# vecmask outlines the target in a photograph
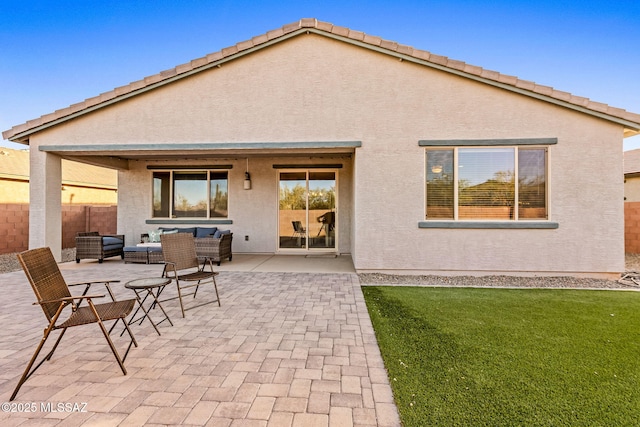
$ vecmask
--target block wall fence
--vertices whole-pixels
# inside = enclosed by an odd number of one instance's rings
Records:
[[[90,231],[97,231],[102,234],[117,233],[117,206],[70,205],[62,204],[62,249],[75,247],[75,236],[77,232]],[[14,204],[0,204],[0,254],[20,252],[28,249],[29,233],[29,204],[12,203]]]
[[[625,253],[640,253],[640,202],[625,202],[624,205],[625,227]]]

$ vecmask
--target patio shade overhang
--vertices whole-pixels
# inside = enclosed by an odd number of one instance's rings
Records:
[[[256,157],[321,157],[350,156],[362,145],[361,141],[303,141],[301,142],[221,142],[199,143],[116,144],[100,145],[48,145],[39,147],[40,151],[55,154],[66,159],[101,166],[125,170],[129,168],[128,160],[187,160],[220,159]]]

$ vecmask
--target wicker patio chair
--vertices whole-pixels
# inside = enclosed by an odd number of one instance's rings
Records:
[[[201,258],[209,258],[219,266],[221,265],[221,260],[227,258],[230,262],[232,259],[232,245],[233,233],[229,233],[227,234],[223,234],[218,238],[211,236],[203,237],[194,239],[197,256]]]
[[[137,343],[125,319],[134,307],[135,299],[115,301],[108,282],[91,282],[77,283],[73,285],[86,285],[82,296],[72,296],[69,289],[49,248],[45,247],[26,251],[18,254],[18,258],[35,294],[37,301],[43,311],[48,323],[43,336],[10,399],[13,400],[24,383],[45,361],[50,360],[59,344],[67,328],[94,323],[98,324],[124,375],[128,374],[123,363],[133,343],[137,348]],[[129,334],[131,340],[123,358],[121,359],[103,322],[114,320],[111,331],[120,319]],[[86,295],[92,283],[104,283],[113,301],[94,305],[93,299],[104,297],[104,295]],[[51,332],[57,329],[63,329],[51,351],[32,369],[36,360]],[[63,311],[69,315],[67,319],[57,323]],[[70,305],[71,313],[64,309]],[[86,300],[87,305],[81,307],[82,302]]]
[[[78,232],[75,239],[76,245],[76,262],[79,263],[81,259],[97,259],[100,264],[105,258],[119,256],[124,260],[124,235],[111,234],[107,235],[101,235],[97,232]]]
[[[201,266],[196,253],[194,238],[191,234],[185,233],[176,233],[174,234],[165,234],[161,235],[162,252],[165,265],[164,274],[176,282],[182,314],[184,318],[186,310],[202,306],[207,304],[217,302],[220,307],[220,301],[215,276],[219,274],[213,270],[213,262],[211,258],[206,258]],[[209,281],[213,284],[217,298],[185,309],[182,298],[191,295],[195,298],[200,285]],[[182,293],[183,289],[194,288],[194,292],[187,294]]]

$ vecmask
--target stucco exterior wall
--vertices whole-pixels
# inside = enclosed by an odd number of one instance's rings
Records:
[[[18,204],[23,203],[29,203],[29,181],[0,180],[0,203],[14,203]]]
[[[80,187],[72,185],[62,185],[62,204],[79,205],[85,205],[89,204],[100,205],[115,205],[118,200],[118,193],[114,190],[107,190],[95,188]],[[29,181],[16,181],[0,180],[0,203],[29,203]]]
[[[113,205],[117,203],[117,191],[104,189],[105,190],[68,185],[63,185],[64,189],[62,191],[62,203],[76,205],[81,204],[104,205]]]
[[[629,178],[624,178],[624,200],[627,202],[640,202],[640,177],[633,177]]]
[[[461,273],[466,272],[527,274],[616,273],[624,269],[624,242],[622,164],[622,127],[507,91],[309,33],[195,75],[42,132],[37,138],[42,145],[152,143],[336,141],[362,141],[349,168],[353,178],[341,181],[341,197],[348,195],[349,219],[341,218],[340,252],[352,252],[356,269],[413,272]],[[425,186],[424,148],[417,146],[420,139],[558,138],[558,144],[549,147],[549,220],[560,224],[557,230],[506,230],[418,229],[418,222],[424,220]],[[273,252],[275,239],[268,223],[277,224],[277,179],[271,163],[280,162],[274,152],[273,158],[250,160],[254,187],[250,192],[241,190],[244,159],[235,158],[230,176],[230,207],[233,211],[234,251]],[[150,211],[150,174],[144,162],[131,162],[131,170],[119,172],[119,231],[134,236],[149,228],[142,213]],[[318,163],[312,156],[295,161]]]
[[[112,205],[117,203],[117,191],[108,189],[102,189],[83,187],[66,184],[62,186],[61,199],[63,204],[85,204]],[[0,180],[0,203],[29,203],[29,181],[24,181]]]
[[[246,159],[226,159],[206,161],[173,161],[131,162],[131,170],[119,172],[119,185],[118,218],[119,232],[124,233],[128,242],[132,244],[138,241],[141,234],[162,226],[171,226],[176,224],[171,222],[148,224],[146,220],[151,219],[152,181],[152,171],[146,168],[150,165],[188,165],[196,168],[221,164],[233,166],[228,175],[229,215],[232,224],[198,224],[204,227],[216,226],[221,229],[230,229],[234,233],[233,248],[234,253],[273,253],[277,251],[278,241],[278,170],[274,169],[273,164],[283,163],[280,158],[251,158],[249,165],[252,184],[251,190],[243,190],[243,183],[246,166]],[[333,164],[340,163],[344,167],[336,169],[338,176],[338,253],[349,253],[351,245],[350,225],[352,221],[352,197],[350,189],[352,180],[351,159],[343,157],[323,159],[324,162]],[[287,164],[300,164],[303,170],[308,161],[292,158],[287,160]],[[288,227],[279,234],[288,236],[293,233]],[[178,227],[190,227],[198,225],[177,224]],[[249,236],[248,242],[244,236]]]

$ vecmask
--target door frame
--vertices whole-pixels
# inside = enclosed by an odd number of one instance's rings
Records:
[[[306,167],[301,164],[299,168],[292,168],[276,169],[276,176],[277,183],[276,188],[276,201],[277,211],[276,220],[277,224],[276,243],[276,252],[280,254],[308,254],[329,253],[333,254],[338,252],[339,208],[339,168],[328,168]],[[306,205],[305,213],[306,223],[306,246],[299,248],[281,248],[281,235],[287,235],[285,230],[281,230],[280,223],[280,177],[282,172],[304,172],[306,177],[305,205]],[[335,200],[333,209],[335,213],[333,247],[329,248],[328,247],[310,248],[308,243],[310,236],[310,230],[309,223],[310,219],[309,210],[309,175],[314,172],[330,172],[334,173],[334,192]]]

